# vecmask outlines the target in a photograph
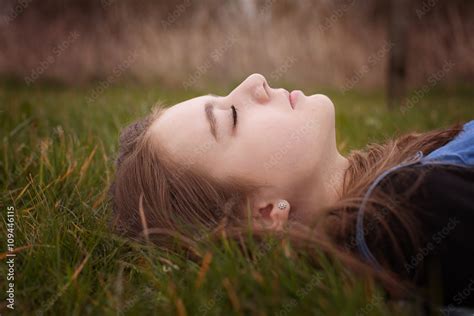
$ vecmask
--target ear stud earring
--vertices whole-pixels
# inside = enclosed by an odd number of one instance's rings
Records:
[[[277,207],[281,210],[285,210],[288,206],[288,202],[283,200],[279,202],[278,201]]]

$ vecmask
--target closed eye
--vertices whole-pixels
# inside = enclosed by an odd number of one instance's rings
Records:
[[[237,120],[238,118],[237,114],[237,110],[234,105],[231,106],[232,112],[233,124],[233,128],[235,128],[237,124]]]

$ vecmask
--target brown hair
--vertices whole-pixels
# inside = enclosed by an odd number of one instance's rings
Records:
[[[364,212],[364,233],[366,241],[372,253],[382,266],[394,272],[401,278],[412,278],[414,275],[408,275],[403,266],[407,259],[406,255],[418,249],[423,241],[422,228],[418,216],[424,210],[418,210],[415,205],[409,204],[409,199],[419,186],[428,169],[418,169],[404,168],[396,172],[397,181],[403,182],[403,189],[397,188],[395,183],[386,177],[386,181],[380,183],[370,196]],[[327,213],[337,218],[336,224],[327,232],[335,243],[352,252],[356,251],[355,232],[356,216],[365,194],[375,179],[385,171],[413,158],[420,151],[425,155],[446,144],[462,130],[462,124],[457,124],[449,128],[421,133],[410,133],[388,140],[382,144],[371,144],[362,150],[352,151],[348,158],[350,164],[345,174],[342,197]]]
[[[178,239],[189,247],[207,235],[219,231],[225,227],[236,226],[241,217],[237,216],[244,207],[247,198],[255,188],[254,184],[235,179],[222,183],[192,168],[192,163],[186,166],[178,165],[168,158],[165,152],[157,144],[152,145],[147,131],[152,122],[158,118],[163,111],[163,107],[156,107],[150,115],[129,125],[121,132],[119,153],[116,162],[116,172],[115,179],[109,190],[112,200],[113,214],[111,225],[115,231],[125,236],[136,239],[152,239],[158,245],[168,249]]]
[[[242,230],[244,219],[241,215],[247,206],[248,198],[256,188],[254,184],[235,179],[222,183],[188,166],[181,166],[174,163],[159,146],[151,145],[148,128],[164,109],[157,107],[150,115],[128,126],[121,132],[119,153],[116,162],[116,177],[110,188],[113,212],[111,226],[116,232],[131,238],[152,240],[159,247],[169,249],[176,245],[185,245],[192,250],[198,241],[205,236],[217,235],[220,231],[232,236]],[[295,246],[302,249],[315,248],[334,256],[355,270],[363,271],[373,274],[390,290],[400,290],[400,283],[392,271],[400,272],[392,258],[403,258],[403,247],[410,245],[415,248],[421,239],[417,231],[418,223],[409,206],[399,202],[391,189],[377,190],[372,194],[365,212],[366,221],[370,226],[370,238],[366,238],[370,248],[387,271],[378,272],[371,269],[357,255],[354,236],[356,215],[363,196],[372,182],[384,171],[411,157],[419,150],[426,154],[445,144],[460,132],[461,126],[457,125],[451,128],[423,133],[413,133],[389,140],[382,144],[372,144],[361,150],[353,151],[348,158],[350,165],[345,174],[342,197],[337,203],[329,208],[313,230],[293,222],[287,232]],[[407,243],[402,243],[394,235],[402,231],[409,237]],[[413,181],[411,190],[415,189],[418,181]],[[393,256],[386,254],[392,250]]]

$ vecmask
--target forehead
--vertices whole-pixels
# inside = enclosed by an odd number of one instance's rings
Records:
[[[164,124],[169,121],[178,122],[188,116],[197,115],[198,111],[202,107],[204,103],[210,99],[208,96],[199,96],[201,97],[196,97],[176,104],[166,109],[164,113],[159,117],[159,123],[155,122],[154,123],[160,124]]]
[[[209,126],[205,117],[204,104],[212,98],[209,96],[200,96],[177,104],[165,110],[153,123],[150,127],[151,138],[169,153],[175,159],[188,161],[191,160],[195,163],[202,159],[208,159],[207,154],[210,147],[214,146],[215,142],[209,130]]]

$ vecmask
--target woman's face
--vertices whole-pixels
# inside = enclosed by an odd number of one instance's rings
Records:
[[[205,95],[184,101],[169,108],[153,123],[150,129],[153,139],[163,147],[173,159],[186,168],[196,168],[222,180],[232,178],[247,179],[268,187],[260,193],[260,203],[266,199],[285,199],[290,201],[305,192],[312,181],[321,174],[326,165],[326,161],[336,154],[334,105],[328,97],[318,94],[307,96],[298,90],[290,93],[282,88],[271,88],[264,77],[259,74],[252,74],[226,96]]]

